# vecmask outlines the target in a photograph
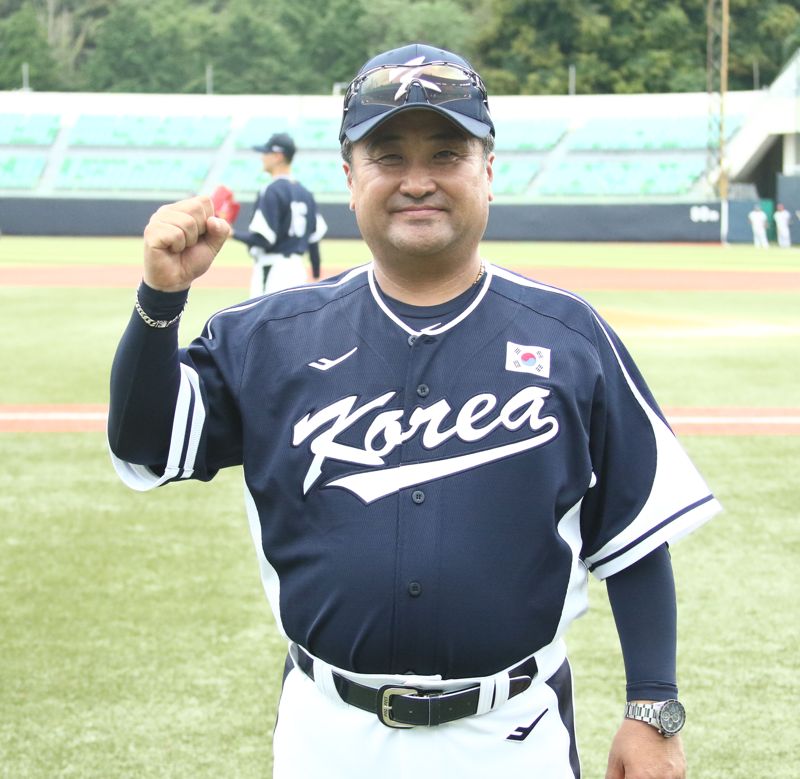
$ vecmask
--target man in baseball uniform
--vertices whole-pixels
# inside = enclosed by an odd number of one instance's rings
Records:
[[[769,243],[767,233],[768,219],[766,214],[763,210],[760,203],[755,203],[752,209],[748,214],[748,219],[750,223],[753,237],[753,243],[756,248],[769,248]]]
[[[271,176],[271,182],[260,191],[253,208],[251,220],[246,231],[235,230],[232,237],[245,243],[253,260],[250,295],[254,297],[303,284],[307,279],[303,257],[308,250],[314,279],[320,279],[320,259],[319,242],[327,230],[326,222],[319,212],[313,194],[293,177],[291,167],[296,148],[292,137],[286,133],[275,133],[264,144],[252,148],[261,153],[263,170]]]
[[[685,770],[680,735],[685,713],[676,697],[676,593],[667,545],[713,517],[719,506],[674,435],[624,345],[592,306],[572,293],[527,279],[484,260],[479,249],[491,199],[494,129],[483,82],[467,61],[454,53],[417,44],[383,53],[365,64],[346,92],[340,138],[351,203],[373,261],[323,282],[289,289],[219,311],[189,348],[178,349],[177,324],[191,283],[209,267],[229,231],[202,197],[159,208],[145,230],[144,281],[112,368],[109,437],[114,465],[125,483],[139,491],[190,478],[210,480],[221,467],[243,464],[247,512],[266,594],[289,648],[274,740],[274,776],[279,779],[463,777],[575,779],[581,774],[574,730],[572,679],[563,638],[571,622],[586,610],[588,574],[606,581],[626,667],[627,691],[619,691],[620,726],[611,748],[607,777],[682,778]]]
[[[773,217],[776,228],[777,241],[779,248],[791,248],[790,224],[791,220],[791,214],[782,203],[777,203]]]

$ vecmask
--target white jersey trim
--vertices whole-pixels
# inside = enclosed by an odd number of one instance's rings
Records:
[[[412,328],[395,315],[387,305],[379,293],[374,276],[374,264],[368,265],[368,276],[370,289],[374,299],[378,306],[389,319],[408,334],[418,336],[423,334],[436,335],[448,331],[465,319],[476,309],[485,296],[490,286],[492,274],[492,267],[490,263],[483,262],[485,273],[481,289],[469,306],[460,314],[452,320],[443,325],[438,324],[419,331]]]
[[[250,532],[255,548],[262,584],[275,619],[278,630],[288,640],[282,623],[280,607],[280,581],[276,570],[266,558],[261,537],[261,526],[257,507],[254,499],[245,481],[244,486],[244,494],[246,511]]]
[[[631,378],[604,324],[588,303],[577,296],[561,289],[529,280],[498,268],[496,275],[516,284],[566,296],[585,306],[591,313],[604,335],[616,359],[619,368],[632,394],[646,415],[654,434],[657,453],[656,469],[648,498],[637,516],[621,532],[585,561],[594,576],[602,579],[624,569],[667,541],[676,541],[709,520],[721,510],[720,504],[713,498],[707,485],[686,454],[678,440],[666,424],[647,402]]]
[[[358,276],[368,272],[371,265],[367,264],[350,270],[336,282],[322,281],[315,283],[305,283],[301,285],[273,292],[268,297],[303,292],[320,287],[331,288],[342,286]],[[206,327],[209,339],[214,339],[212,325],[219,316],[246,311],[261,304],[267,296],[262,296],[255,299],[217,311],[208,321]]]
[[[564,514],[557,524],[557,532],[569,547],[572,555],[569,578],[563,601],[561,616],[555,634],[556,638],[562,637],[570,624],[584,614],[587,610],[589,605],[588,586],[588,569],[580,556],[582,545],[580,521],[583,498]]]
[[[277,237],[276,233],[267,222],[261,210],[257,208],[248,227],[249,230],[262,236],[271,244],[275,244]]]
[[[322,215],[317,210],[316,217],[316,229],[309,237],[309,243],[318,243],[324,236],[327,233],[328,227],[327,223]]]
[[[199,378],[195,370],[185,364],[181,364],[181,378],[174,416],[166,467],[162,475],[155,474],[149,467],[124,461],[110,451],[112,462],[117,474],[125,485],[137,491],[148,491],[173,479],[188,479],[193,475],[197,452],[206,416],[200,391]]]

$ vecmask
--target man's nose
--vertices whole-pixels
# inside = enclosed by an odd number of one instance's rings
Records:
[[[436,184],[430,169],[426,164],[418,163],[411,163],[407,168],[401,182],[400,189],[401,193],[413,198],[421,198],[434,192],[436,188]]]

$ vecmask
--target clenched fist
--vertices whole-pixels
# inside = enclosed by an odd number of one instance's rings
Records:
[[[153,215],[144,231],[144,268],[143,279],[148,286],[161,291],[172,292],[188,289],[194,280],[206,272],[231,232],[231,227],[225,220],[214,216],[212,200],[206,196],[199,196],[162,206]]]

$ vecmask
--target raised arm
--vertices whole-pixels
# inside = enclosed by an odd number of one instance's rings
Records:
[[[128,462],[157,467],[164,464],[169,446],[173,416],[180,383],[180,367],[178,349],[178,322],[192,282],[207,271],[231,231],[227,222],[214,216],[210,197],[197,197],[161,207],[152,217],[144,232],[144,259],[143,282],[138,291],[136,305],[116,352],[111,371],[108,434],[110,448],[117,457]]]

